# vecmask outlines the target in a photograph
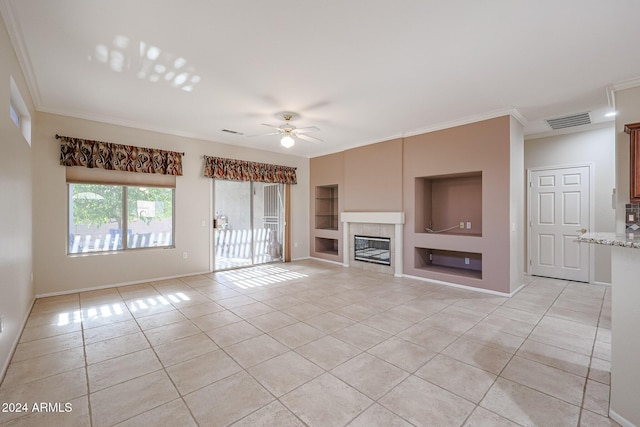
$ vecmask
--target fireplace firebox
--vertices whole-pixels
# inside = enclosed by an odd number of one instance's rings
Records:
[[[390,245],[390,238],[354,235],[354,260],[391,266]]]

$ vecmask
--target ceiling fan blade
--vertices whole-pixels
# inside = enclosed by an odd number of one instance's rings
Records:
[[[320,129],[318,127],[314,126],[308,126],[310,127],[296,128],[295,131],[301,133],[305,133],[311,131],[320,131]]]
[[[258,134],[250,135],[245,136],[249,138],[263,136],[278,135],[282,133],[280,132],[271,132],[269,133]]]
[[[260,124],[262,125],[275,128],[279,128],[279,126],[277,125],[270,124],[264,123]]]
[[[323,140],[318,138],[314,137],[304,134],[296,134],[297,137],[306,141],[317,143],[318,142],[323,142]]]

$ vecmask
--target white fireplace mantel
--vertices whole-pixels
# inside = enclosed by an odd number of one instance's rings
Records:
[[[349,264],[349,230],[349,223],[356,223],[385,224],[391,224],[395,226],[394,241],[394,251],[395,265],[393,266],[394,276],[401,277],[403,273],[403,225],[405,222],[405,216],[404,212],[341,212],[341,221],[344,223],[343,230],[343,265],[348,268]]]

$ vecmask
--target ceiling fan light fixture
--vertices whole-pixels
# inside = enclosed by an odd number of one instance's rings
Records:
[[[293,146],[295,142],[295,141],[291,136],[287,135],[285,135],[281,140],[281,145],[286,148],[289,148]]]

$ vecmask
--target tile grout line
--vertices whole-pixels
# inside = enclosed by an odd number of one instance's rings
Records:
[[[505,364],[498,374],[496,374],[496,377],[492,383],[487,389],[476,405],[476,407],[480,407],[481,402],[485,399],[487,395],[497,382],[498,378],[503,378],[501,376],[505,369],[511,362],[516,355],[518,351],[530,336],[549,310],[568,286],[568,282],[566,282],[563,288],[562,292],[559,292],[552,302],[539,319],[529,333],[523,340],[516,350],[514,351],[509,359]],[[519,383],[515,383],[525,387],[537,391],[553,398],[557,399],[557,398],[548,394]],[[499,414],[495,414],[518,424],[519,423],[506,417]],[[531,286],[536,280],[528,283],[526,287]],[[466,423],[471,414],[471,412],[465,420]],[[482,408],[491,411],[489,412],[496,413],[484,407]],[[505,377],[506,380],[511,381]]]
[[[331,313],[345,317],[350,321],[350,324],[330,333],[320,330],[324,335],[311,341],[312,342],[325,337],[329,336],[348,345],[354,345],[334,335],[335,334],[349,327],[361,324],[387,334],[387,332],[375,327],[362,323],[366,320],[374,316],[380,315],[385,313],[394,318],[410,323],[410,325],[398,332],[391,334],[380,342],[363,350],[361,346],[353,346],[360,351],[355,355],[342,362],[338,365],[328,370],[318,365],[314,362],[295,351],[308,343],[303,344],[297,347],[292,348],[270,335],[274,332],[292,325],[286,325],[267,332],[259,328],[261,335],[265,335],[286,347],[286,351],[264,360],[259,363],[246,368],[238,364],[232,356],[212,338],[201,328],[194,323],[192,318],[187,318],[190,324],[194,326],[218,347],[206,353],[211,353],[220,350],[235,363],[239,365],[240,370],[238,372],[242,372],[254,380],[258,384],[270,394],[273,399],[268,403],[233,421],[234,423],[246,418],[270,405],[274,402],[278,402],[286,408],[292,415],[305,424],[296,413],[291,410],[277,397],[268,389],[254,376],[249,371],[250,368],[266,362],[289,352],[294,353],[315,366],[318,366],[321,370],[320,374],[307,380],[281,396],[281,397],[305,385],[323,375],[328,374],[335,378],[346,386],[369,398],[369,396],[348,383],[332,374],[331,370],[343,365],[355,358],[360,356],[364,353],[374,358],[397,368],[407,374],[407,376],[388,390],[387,392],[377,399],[371,399],[372,403],[367,406],[347,422],[352,422],[363,414],[375,405],[380,404],[379,401],[381,399],[401,384],[413,376],[429,383],[434,384],[414,374],[427,364],[437,355],[443,355],[444,351],[456,342],[472,329],[477,326],[498,310],[504,303],[497,305],[490,311],[483,314],[482,311],[478,312],[470,308],[462,306],[456,306],[459,302],[467,300],[471,301],[473,298],[462,297],[453,302],[449,302],[448,304],[418,321],[410,320],[395,316],[395,313],[389,313],[390,311],[411,301],[425,297],[428,293],[436,291],[432,290],[425,293],[417,294],[412,293],[406,295],[411,295],[413,298],[398,303],[388,308],[375,308],[376,313],[363,319],[357,320],[333,311],[355,304],[359,304],[374,298],[384,298],[385,292],[378,292],[380,287],[376,286],[374,294],[369,298],[360,299],[356,302],[345,300],[346,306],[329,308],[324,306],[319,306],[324,312],[320,314]],[[450,307],[455,307],[477,313],[478,315],[482,314],[480,320],[474,322],[472,326],[459,335],[455,334],[456,338],[442,349],[438,352],[434,352],[434,356],[420,365],[417,369],[412,372],[408,371],[369,352],[373,348],[382,343],[391,339],[399,339],[416,345],[422,348],[427,348],[397,336],[404,331],[449,308]],[[535,329],[548,314],[553,305],[558,301],[567,290],[570,282],[565,282],[564,286],[560,292],[556,294],[554,299],[544,312],[536,322],[531,330],[524,338],[509,332],[503,332],[509,335],[513,335],[522,338],[522,342],[513,352],[509,351],[511,355],[496,377],[480,399],[477,404],[472,401],[474,408],[467,416],[464,421],[465,423],[485,398],[490,389],[495,385],[498,378],[502,378],[501,375],[517,354],[516,354],[530,337]],[[89,375],[88,371],[89,367],[87,355],[87,343],[85,339],[85,332],[93,328],[86,328],[83,320],[81,327],[84,362],[87,400],[90,422],[90,426],[94,424],[92,408]],[[593,362],[595,349],[597,342],[597,336],[600,325],[603,320],[602,315],[604,311],[604,306],[606,299],[606,292],[600,300],[600,307],[598,321],[596,327],[596,335],[591,344],[591,352],[589,361]],[[168,373],[168,368],[164,363],[160,362],[163,371],[170,381],[184,405],[187,406],[190,415],[195,423],[198,424],[198,422],[191,410],[191,408],[187,405],[183,395],[178,389],[175,382]],[[591,371],[591,363],[589,364],[584,382],[582,393],[582,399],[579,408],[578,423],[580,422],[586,396],[586,385],[589,379],[589,375]],[[329,298],[333,297],[340,298],[338,294],[352,290],[360,290],[364,288],[362,284],[349,289],[338,291],[339,287],[330,287],[331,291],[327,294],[322,296],[322,298]],[[155,357],[159,360],[158,354],[155,348],[151,343],[144,330],[142,330],[138,317],[132,315],[132,320],[134,320],[139,330],[143,335],[149,347],[154,353]],[[294,294],[309,291],[313,289],[310,287],[295,287],[287,286],[287,292],[282,294],[282,296],[291,296],[295,298]],[[267,305],[272,308],[274,313],[283,313],[280,309],[273,307],[266,303],[261,299],[256,299],[251,296],[254,292],[241,292],[241,294],[253,300]],[[404,289],[399,284],[385,294],[391,294],[402,293]],[[204,294],[199,292],[197,288],[193,288],[186,282],[179,280],[184,284],[208,300],[218,303]],[[332,271],[327,274],[319,277],[323,280],[323,284],[331,278],[334,272]],[[522,384],[516,383],[522,386],[536,391],[561,401],[563,400]],[[168,403],[167,402],[133,416],[128,419],[144,414]],[[229,378],[229,375],[204,386],[199,389],[189,392],[192,393],[224,379]],[[303,320],[293,318],[297,321],[293,324],[304,324],[316,329],[313,325],[310,325]],[[242,321],[254,326],[250,321],[251,318],[238,317],[242,320],[230,324],[238,323]],[[469,400],[461,396],[435,384],[433,385],[463,399]],[[382,405],[386,410],[398,417],[406,421],[403,417]],[[80,311],[82,313],[83,308],[82,300],[78,292]],[[181,308],[171,303],[173,309],[182,314]],[[313,300],[306,298],[299,303],[312,303]],[[160,295],[164,295],[151,282],[150,284],[154,290],[158,291]],[[482,341],[469,340],[480,345],[487,345]],[[177,364],[187,362],[202,355],[198,355]],[[221,306],[226,311],[233,313],[232,309]],[[250,337],[233,344],[238,344],[252,338]],[[118,294],[124,303],[124,299],[118,288]],[[456,295],[452,294],[448,298],[456,298]],[[546,366],[551,366],[541,362],[536,362]],[[471,366],[468,363],[461,361],[459,362]],[[295,290],[293,294],[288,292],[290,290]],[[161,325],[156,328],[161,328],[167,325]],[[393,300],[399,301],[399,297]],[[135,351],[127,354],[137,353]],[[436,327],[435,330],[442,330]],[[503,417],[502,415],[496,414],[498,416]],[[153,372],[161,371],[159,369]],[[106,324],[100,326],[108,326]],[[112,360],[113,358],[104,360]],[[492,410],[490,412],[495,414]],[[560,370],[567,372],[563,369]],[[215,283],[219,283],[214,280]],[[162,312],[156,314],[162,314]],[[497,350],[504,351],[502,349]],[[127,421],[125,420],[119,422]]]
[[[591,365],[593,361],[593,354],[597,341],[598,331],[601,319],[604,304],[606,296],[606,288],[600,303],[600,308],[598,316],[598,321],[596,327],[596,334],[595,334],[589,359],[589,367],[588,365],[585,381],[583,388],[583,393],[582,397],[578,422],[578,426],[580,426],[583,411],[585,410],[584,405],[587,395],[587,386],[589,381],[589,377],[591,370]],[[610,403],[610,395],[611,391],[609,386],[609,394],[608,399]],[[607,413],[609,412],[607,409]]]
[[[162,370],[171,383],[180,399],[188,410],[193,421],[199,426],[199,425],[189,406],[185,402],[182,395],[175,384],[173,380],[167,371],[165,366],[160,359],[154,347],[151,343],[138,322],[138,318],[131,313],[129,308],[126,304],[126,302],[118,288],[116,289],[125,303],[129,312],[148,344],[161,366],[161,369],[152,372],[144,375],[148,375]],[[118,421],[118,424],[132,419],[143,414],[147,413],[167,404],[172,401],[162,403],[141,413],[132,416],[124,420]],[[150,282],[149,284],[157,291],[157,290]],[[119,383],[120,385],[132,379]],[[178,310],[171,302],[170,304],[177,310]],[[141,378],[140,376],[133,379]]]
[[[92,407],[91,400],[91,393],[88,368],[88,362],[86,349],[85,332],[84,334],[85,328],[83,314],[83,307],[82,300],[78,292],[78,303],[81,327],[83,353],[84,357],[85,365],[84,367],[86,384],[87,394],[87,399],[89,422],[91,427],[93,427],[94,422],[93,417]]]

